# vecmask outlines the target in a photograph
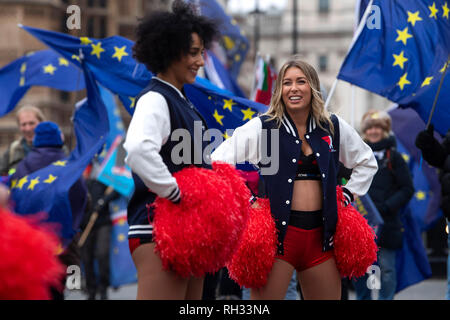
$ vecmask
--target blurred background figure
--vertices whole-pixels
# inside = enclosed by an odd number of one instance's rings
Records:
[[[29,152],[33,146],[34,130],[39,123],[46,120],[41,110],[33,106],[28,105],[21,108],[17,111],[16,116],[17,123],[21,134],[20,138],[12,142],[9,147],[0,159],[0,175],[13,174],[16,166]]]
[[[66,153],[63,148],[64,144],[64,137],[59,127],[56,123],[49,121],[41,122],[35,127],[32,142],[33,147],[28,153],[23,160],[18,163],[15,173],[11,177],[11,179],[19,179],[47,166],[56,161],[63,159],[67,157]],[[69,197],[72,213],[73,228],[77,230],[80,224],[85,209],[87,198],[87,189],[84,181],[81,177],[78,181],[73,184],[69,191]],[[65,249],[60,251],[58,258],[66,267],[73,265],[80,265],[80,254],[76,245],[77,237],[75,237]],[[54,300],[64,300],[64,293],[60,290],[52,289],[52,295]],[[60,280],[64,289],[65,281],[65,277]]]
[[[375,175],[368,193],[385,222],[376,241],[379,247],[377,261],[381,271],[381,285],[378,300],[393,300],[397,285],[396,270],[396,251],[402,247],[403,237],[403,226],[400,218],[401,210],[410,200],[415,192],[409,169],[401,154],[396,149],[396,139],[391,133],[391,117],[383,111],[370,110],[362,117],[361,130],[364,141],[371,147],[377,160],[378,170]],[[372,300],[371,291],[367,286],[367,275],[358,279],[354,284],[358,300]]]
[[[93,159],[91,170],[84,172],[88,175],[87,180],[87,186],[91,204],[86,212],[81,226],[83,233],[87,235],[86,239],[81,247],[81,254],[86,280],[86,289],[89,300],[95,300],[99,293],[101,301],[108,299],[107,290],[110,284],[110,246],[112,222],[110,216],[109,203],[115,199],[119,198],[120,194],[110,187],[108,187],[96,179],[100,169],[100,165],[96,159]]]

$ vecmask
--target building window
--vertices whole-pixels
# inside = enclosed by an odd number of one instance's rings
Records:
[[[325,55],[320,55],[319,58],[319,71],[322,72],[326,72],[328,68],[327,69],[328,61],[328,57]]]
[[[329,0],[319,0],[319,13],[327,13],[329,12],[330,6]]]

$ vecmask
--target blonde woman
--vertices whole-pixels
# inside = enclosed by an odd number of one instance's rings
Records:
[[[341,279],[335,261],[333,251],[333,238],[337,221],[336,187],[339,162],[352,169],[352,174],[344,192],[348,203],[352,201],[353,194],[362,195],[369,189],[373,176],[377,170],[377,164],[372,151],[362,140],[356,131],[338,116],[329,114],[324,108],[324,103],[320,91],[320,84],[317,73],[312,66],[305,62],[295,59],[285,63],[279,73],[268,113],[251,120],[241,127],[236,129],[232,137],[220,145],[212,155],[212,161],[224,161],[233,164],[248,161],[258,166],[265,185],[278,232],[278,251],[273,267],[263,288],[252,290],[251,299],[283,299],[295,268],[304,299],[341,299]],[[270,162],[263,158],[263,154],[270,155]],[[278,170],[265,170],[276,166]]]

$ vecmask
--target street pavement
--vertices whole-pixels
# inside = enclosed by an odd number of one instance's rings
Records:
[[[444,278],[430,278],[407,288],[402,291],[395,296],[395,300],[445,300],[445,296],[447,287],[447,280]],[[136,284],[131,284],[120,287],[116,290],[110,288],[108,292],[110,300],[133,300],[136,298],[137,286]],[[87,296],[83,292],[82,290],[65,290],[65,296],[66,300],[85,300]],[[355,300],[355,294],[353,290],[349,290],[349,300]]]

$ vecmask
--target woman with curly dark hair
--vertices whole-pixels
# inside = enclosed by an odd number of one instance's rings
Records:
[[[132,170],[135,184],[135,191],[128,205],[129,241],[130,249],[138,274],[138,286],[137,299],[201,299],[203,278],[180,278],[174,272],[163,270],[161,260],[154,250],[152,221],[154,214],[152,204],[157,196],[178,203],[183,196],[172,174],[192,164],[201,167],[208,167],[202,156],[205,145],[194,143],[194,127],[206,129],[206,123],[200,114],[184,94],[183,86],[194,82],[199,68],[204,65],[203,54],[217,33],[215,25],[205,18],[195,14],[195,9],[182,1],[175,0],[171,12],[155,12],[142,19],[137,29],[137,40],[133,49],[135,59],[144,64],[154,75],[148,87],[137,97],[135,111],[128,130],[124,146],[127,152],[126,162]],[[192,150],[178,159],[173,150],[180,138],[172,140],[172,133],[180,129],[190,132]],[[195,161],[200,153],[201,164]]]

